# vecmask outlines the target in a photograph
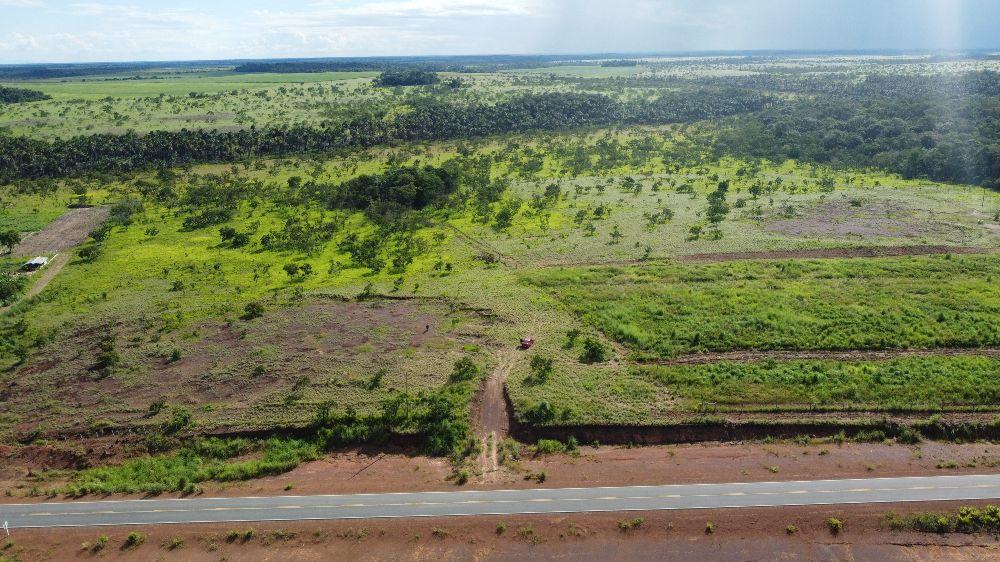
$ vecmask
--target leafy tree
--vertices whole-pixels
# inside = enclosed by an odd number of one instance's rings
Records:
[[[21,236],[19,232],[9,228],[8,230],[0,231],[0,246],[6,247],[6,253],[12,253],[14,247],[21,242]]]

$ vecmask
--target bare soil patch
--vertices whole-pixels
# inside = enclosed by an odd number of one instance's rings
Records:
[[[708,253],[692,254],[680,257],[681,261],[696,262],[717,262],[743,260],[786,259],[824,259],[847,258],[865,258],[934,255],[939,254],[969,254],[992,253],[996,251],[986,248],[931,245],[917,245],[915,246],[877,246],[842,248],[827,248],[746,252]]]
[[[864,200],[831,199],[806,209],[800,216],[772,220],[764,226],[768,230],[794,236],[850,237],[886,237],[905,238],[930,235],[948,235],[960,229],[949,223],[938,220],[931,211],[912,208],[896,201],[886,199]]]
[[[79,208],[71,209],[40,231],[26,236],[14,249],[12,255],[19,257],[30,257],[40,255],[48,255],[65,251],[76,247],[86,240],[90,232],[104,222],[110,216],[110,208],[103,206],[97,207]]]
[[[181,332],[164,332],[155,321],[134,321],[82,328],[42,348],[27,364],[0,377],[0,408],[9,413],[6,429],[16,436],[43,427],[49,436],[84,431],[98,423],[115,429],[159,425],[169,414],[169,407],[157,416],[149,416],[149,405],[159,400],[190,409],[202,431],[268,430],[300,426],[310,422],[318,404],[332,399],[340,407],[352,406],[362,412],[380,403],[382,398],[395,391],[434,388],[445,382],[455,360],[484,345],[482,333],[484,317],[453,309],[443,302],[398,300],[355,303],[324,300],[269,311],[260,319],[209,322]],[[102,338],[111,333],[122,362],[110,375],[97,368]]]

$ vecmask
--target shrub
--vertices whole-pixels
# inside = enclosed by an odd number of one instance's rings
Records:
[[[246,304],[244,308],[244,314],[242,318],[245,320],[251,320],[263,316],[265,310],[264,305],[255,301]]]
[[[641,528],[645,523],[644,518],[638,516],[638,518],[622,520],[618,522],[618,527],[622,532],[626,532],[637,529]]]
[[[481,374],[481,369],[471,358],[463,357],[455,362],[449,381],[453,383],[478,379]]]
[[[714,534],[716,528],[714,523],[712,522],[707,522],[705,528],[705,534],[710,535],[710,534]]]
[[[164,547],[169,550],[175,550],[184,546],[184,539],[178,536],[174,536],[166,541],[164,544]]]
[[[587,337],[583,343],[583,351],[580,357],[580,361],[584,363],[598,363],[606,361],[608,351],[606,346],[594,337]]]
[[[545,384],[549,379],[553,371],[553,359],[538,355],[534,355],[530,361],[530,366],[532,373],[526,381],[530,384]]]
[[[923,437],[918,430],[906,427],[902,429],[896,437],[896,442],[903,444],[916,444],[922,441]]]
[[[136,532],[130,532],[127,536],[123,546],[124,549],[129,550],[134,549],[138,547],[144,543],[146,539],[146,535]]]
[[[561,442],[557,440],[547,439],[539,439],[536,445],[536,450],[535,448],[536,455],[541,455],[561,453],[566,452],[566,446]]]
[[[191,413],[185,408],[177,406],[173,408],[171,417],[169,421],[164,424],[164,431],[168,433],[176,433],[191,423]]]
[[[790,535],[797,533],[799,529],[796,525],[788,525],[786,528],[786,533]]]
[[[836,518],[829,518],[826,523],[828,528],[833,535],[839,535],[843,531],[844,525],[842,521]]]

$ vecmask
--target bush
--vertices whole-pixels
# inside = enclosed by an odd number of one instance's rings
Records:
[[[580,361],[584,363],[598,363],[606,361],[608,351],[606,346],[594,337],[587,337],[583,343],[583,352],[580,357]]]
[[[449,381],[453,383],[458,382],[474,380],[478,379],[481,375],[481,369],[471,358],[463,357],[455,362]]]
[[[562,453],[566,451],[566,446],[561,442],[557,440],[547,439],[539,439],[536,445],[535,451],[536,455],[541,455]]]
[[[244,308],[244,314],[242,318],[245,320],[251,320],[263,316],[265,309],[264,305],[255,301],[246,304]]]
[[[144,543],[146,539],[146,535],[136,532],[130,532],[127,536],[123,546],[124,549],[129,550],[134,549],[138,547]]]
[[[168,433],[175,433],[188,426],[191,422],[191,414],[186,408],[180,407],[174,407],[169,421],[164,424],[164,431]]]
[[[622,520],[618,522],[618,527],[622,532],[626,532],[638,529],[642,527],[645,523],[644,518],[638,516],[638,518]]]
[[[23,289],[25,285],[25,278],[23,277],[14,275],[6,271],[0,272],[0,306],[4,306],[11,303]]]
[[[889,527],[893,530],[908,530],[922,532],[945,533],[989,533],[995,535],[1000,534],[1000,506],[988,505],[984,508],[962,507],[955,513],[918,513],[903,517],[891,513],[886,516]]]
[[[532,372],[526,380],[527,383],[534,385],[547,383],[550,378],[553,371],[553,359],[538,355],[534,355],[530,361],[530,367]]]
[[[836,518],[831,518],[827,520],[827,526],[830,531],[833,535],[839,535],[843,531],[844,525],[842,521]]]
[[[169,550],[175,550],[184,546],[184,539],[178,536],[174,536],[166,541],[164,544],[164,547]]]

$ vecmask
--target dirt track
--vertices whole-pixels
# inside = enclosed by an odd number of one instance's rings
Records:
[[[967,254],[992,253],[991,249],[973,247],[921,245],[923,246],[900,246],[845,248],[832,248],[746,252],[712,253],[693,254],[680,257],[681,261],[696,262],[713,262],[743,260],[768,259],[853,258],[911,256],[945,254]]]
[[[58,253],[74,248],[84,242],[91,231],[109,218],[110,210],[107,206],[71,209],[47,226],[41,231],[27,235],[13,250],[12,255],[16,257],[30,257]]]
[[[1000,357],[1000,348],[994,347],[984,348],[955,348],[864,350],[830,351],[823,350],[813,351],[784,351],[780,350],[762,351],[742,351],[703,353],[686,355],[674,359],[645,361],[639,360],[638,363],[654,365],[698,365],[729,361],[738,362],[750,362],[772,360],[786,361],[803,360],[826,360],[849,361],[882,360],[904,357],[931,357],[972,355],[992,357]]]
[[[510,427],[510,414],[504,394],[504,385],[513,365],[516,356],[514,351],[509,349],[499,352],[499,363],[483,382],[477,397],[473,413],[477,434],[480,439],[482,447],[479,458],[484,481],[492,481],[499,471],[498,452],[498,444],[509,435]]]
[[[601,266],[626,266],[660,262],[671,258],[682,262],[699,263],[708,263],[747,260],[866,258],[912,256],[947,254],[980,254],[997,253],[996,249],[980,247],[948,246],[924,246],[900,246],[802,249],[763,251],[706,253],[693,254],[648,260],[633,259],[629,260],[588,261],[554,260],[540,262],[538,267],[578,267]]]

